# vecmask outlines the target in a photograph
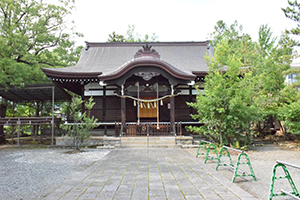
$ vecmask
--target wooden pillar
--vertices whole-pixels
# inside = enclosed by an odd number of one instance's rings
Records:
[[[55,101],[54,103],[55,97],[54,98],[55,92],[55,87],[52,87],[52,115],[51,126],[52,132],[51,136],[52,134],[51,139],[51,144],[53,147],[54,143],[54,105]]]
[[[7,102],[5,98],[4,100],[3,96],[0,102],[0,116],[1,118],[5,118],[6,116],[7,106]],[[4,130],[4,126],[2,125],[0,125],[0,144],[5,144],[7,142],[5,138]]]
[[[192,96],[192,85],[189,85],[189,102],[192,102],[193,101]],[[191,114],[193,111],[193,109],[190,105],[189,107],[189,113]]]
[[[105,122],[106,122],[106,86],[103,86],[103,91],[102,106],[102,121]],[[106,137],[107,133],[107,127],[105,124],[104,129],[104,134]]]
[[[139,98],[140,100],[140,95],[139,82],[136,83],[137,87],[137,99],[138,97],[137,106],[137,125],[140,125],[140,103]]]
[[[17,144],[19,147],[20,143],[20,127],[21,123],[20,118],[18,118],[17,125],[18,125],[17,138]],[[52,145],[53,145],[53,144],[52,143]]]
[[[158,101],[159,95],[159,84],[157,83],[156,82],[157,86],[156,84],[157,88],[156,91],[157,89],[157,96],[156,94],[157,102],[156,100],[157,110],[157,114],[156,112],[157,118],[157,128],[156,126],[157,130],[160,128],[159,125],[159,99]]]
[[[81,84],[81,96],[82,100],[85,100],[84,92],[85,90],[82,82]],[[81,105],[81,111],[83,114],[85,110],[85,106],[83,102]]]
[[[175,102],[174,98],[175,99],[173,95],[171,98],[170,96],[170,105],[171,103],[170,112],[170,118],[171,130],[173,130],[173,134],[176,135],[175,120]]]
[[[121,135],[124,131],[124,126],[126,122],[126,101],[124,100],[127,100],[123,97],[121,97],[121,125],[122,123],[121,128]]]
[[[106,119],[106,86],[103,86],[103,91],[102,106],[102,121],[104,121],[105,123]]]

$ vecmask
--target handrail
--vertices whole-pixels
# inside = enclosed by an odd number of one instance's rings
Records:
[[[236,151],[240,153],[243,153],[245,151],[237,149],[231,147],[225,146],[222,147],[235,151]]]
[[[292,164],[278,160],[277,159],[276,163],[285,164],[283,165],[289,166],[295,168],[300,169],[300,166]]]
[[[291,193],[286,191],[282,189],[281,188],[281,192],[289,196],[295,198],[293,199],[297,199],[300,200],[300,198]]]

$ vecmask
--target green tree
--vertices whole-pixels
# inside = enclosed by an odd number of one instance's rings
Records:
[[[125,42],[125,37],[122,35],[117,34],[114,32],[116,31],[112,32],[112,34],[109,34],[109,37],[108,42]]]
[[[57,67],[68,66],[76,63],[78,59],[79,49],[74,49],[74,42],[71,37],[74,35],[81,36],[81,34],[75,33],[66,27],[68,22],[64,19],[70,14],[73,7],[71,0],[59,0],[60,4],[48,4],[41,0],[1,0],[0,5],[0,68],[2,72],[0,76],[0,83],[2,86],[11,85],[18,85],[26,83],[33,83],[46,81],[46,77],[39,68],[44,67]]]
[[[250,37],[242,32],[242,27],[236,22],[229,27],[223,22],[220,20],[215,28],[216,30],[211,34],[212,38],[212,45],[220,44],[221,38],[227,38],[229,41],[230,50],[223,52],[225,61],[231,55],[236,55],[240,57],[241,65],[245,67],[249,67],[249,69],[252,73],[252,87],[256,90],[256,94],[253,98],[256,104],[260,104],[259,109],[261,118],[261,122],[259,122],[257,127],[260,133],[263,133],[267,126],[260,126],[264,125],[264,121],[269,118],[276,120],[282,119],[278,111],[279,106],[283,106],[281,95],[281,92],[286,86],[284,82],[287,70],[290,70],[290,65],[293,55],[293,47],[296,43],[287,34],[283,34],[279,39],[272,37],[271,29],[266,25],[262,25],[259,30],[259,37],[258,42],[253,42]]]
[[[262,57],[266,57],[269,56],[273,48],[276,41],[276,38],[272,38],[272,35],[271,28],[266,25],[261,25],[259,29],[259,37],[258,41],[260,49],[260,53],[262,54]]]
[[[298,83],[296,88],[293,84],[286,87],[282,92],[281,90],[282,99],[282,103],[281,103],[279,108],[278,109],[278,117],[280,121],[281,119],[281,128],[285,136],[285,139],[289,139],[288,138],[287,132],[291,133],[296,134],[300,132],[300,94],[298,91]]]
[[[287,18],[291,19],[292,20],[297,23],[296,26],[297,24],[296,28],[292,28],[291,30],[286,30],[286,32],[292,34],[296,35],[300,35],[300,3],[297,2],[297,0],[292,1],[288,0],[288,2],[289,6],[285,8],[282,8],[282,10]]]
[[[286,97],[283,97],[283,92],[287,86],[285,82],[286,72],[290,70],[290,66],[292,59],[294,55],[293,50],[293,46],[296,44],[287,34],[283,34],[280,38],[276,45],[274,44],[269,50],[264,52],[264,48],[261,48],[262,55],[266,55],[261,58],[261,62],[255,66],[256,73],[257,72],[256,76],[258,79],[257,92],[258,96],[257,100],[259,101],[261,105],[260,107],[262,111],[261,113],[264,120],[269,119],[275,120],[279,122],[282,127],[283,127],[285,117],[283,116],[282,107],[285,107],[289,101]],[[282,128],[283,132],[286,134],[285,128]]]
[[[141,35],[135,32],[135,25],[128,25],[128,29],[125,35],[116,34],[115,31],[111,34],[109,34],[109,37],[108,42],[156,42],[158,37],[158,36],[154,35],[156,34],[154,32],[151,37],[147,34],[143,37],[145,38],[141,38]]]
[[[2,73],[0,75],[0,87],[6,87],[9,85],[17,85],[21,86],[25,84],[46,82],[47,78],[40,69],[42,67],[61,67],[73,65],[77,62],[81,47],[75,48],[72,36],[82,36],[81,34],[74,32],[73,28],[68,29],[67,24],[70,24],[65,19],[70,14],[74,7],[74,0],[59,0],[56,4],[44,3],[47,1],[39,0],[2,0],[0,3],[0,69]],[[6,109],[6,100],[2,98],[1,101],[0,117],[5,117]],[[3,131],[0,129],[0,143],[4,142]]]
[[[223,39],[226,38],[231,46],[237,46],[233,44],[240,40],[243,35],[243,26],[238,24],[238,22],[236,21],[231,25],[229,26],[224,22],[221,20],[219,20],[214,28],[215,29],[213,33],[209,34],[210,40],[211,38],[210,44],[215,48],[222,43]]]
[[[233,144],[237,141],[242,143],[247,144],[251,138],[251,133],[250,129],[251,122],[255,121],[257,117],[257,107],[252,101],[251,97],[253,97],[255,93],[251,85],[251,72],[247,69],[242,67],[241,58],[235,54],[228,56],[228,52],[231,51],[229,41],[225,39],[222,43],[217,45],[214,53],[214,57],[207,57],[207,61],[209,68],[209,72],[205,79],[205,92],[197,96],[196,102],[188,104],[197,110],[197,114],[192,116],[192,118],[204,123],[204,126],[198,127],[189,127],[190,130],[208,136],[213,142],[221,144]]]
[[[232,25],[228,26],[221,20],[220,19],[215,27],[215,31],[209,35],[211,40],[210,39],[210,43],[214,49],[214,50],[219,46],[222,44],[224,39],[228,40],[228,45],[231,47],[227,51],[222,53],[226,53],[226,56],[222,57],[224,58],[223,63],[226,65],[227,56],[228,57],[234,54],[236,55],[236,57],[240,59],[242,67],[243,66],[248,67],[253,65],[253,62],[256,62],[257,56],[257,44],[252,41],[251,37],[247,34],[243,33],[243,26],[239,25],[237,21],[235,21]]]
[[[190,127],[190,130],[209,136],[215,142],[222,144],[233,144],[237,141],[244,144],[250,143],[252,140],[254,127],[259,121],[264,122],[269,116],[276,120],[281,120],[287,116],[280,115],[284,105],[286,105],[287,99],[282,97],[282,92],[285,88],[284,79],[285,79],[284,72],[289,69],[293,52],[292,48],[295,43],[285,33],[277,42],[276,38],[272,38],[272,33],[270,29],[267,25],[261,25],[259,32],[259,42],[253,42],[249,35],[242,32],[242,27],[235,23],[229,27],[224,22],[219,21],[214,31],[211,35],[212,39],[211,43],[214,48],[214,57],[207,60],[209,72],[205,79],[205,93],[201,94],[197,96],[197,101],[189,104],[197,110],[198,114],[191,116],[205,124],[201,127]]]
[[[86,139],[91,136],[89,132],[89,130],[99,126],[95,124],[98,120],[89,114],[92,108],[95,104],[92,97],[87,101],[85,103],[81,98],[81,97],[74,96],[70,105],[68,109],[69,109],[69,113],[70,117],[72,117],[74,121],[74,123],[70,123],[62,124],[61,127],[68,132],[67,135],[73,137],[74,141],[74,146],[76,150],[80,150],[80,146],[84,141]],[[81,109],[81,105],[84,103],[85,106],[87,110],[87,112],[82,113]]]
[[[300,75],[299,77],[300,72],[300,68],[291,68],[284,72],[285,75],[296,75],[296,79],[297,81],[287,86],[282,92],[283,100],[286,103],[282,103],[279,112],[279,117],[282,121],[281,126],[283,131],[287,137],[286,133],[290,132],[293,133],[300,133],[300,103],[299,99]],[[289,6],[282,9],[286,17],[292,20],[296,23],[296,27],[286,31],[287,34],[298,36],[300,35],[300,3],[297,2],[297,0],[293,1],[288,1]],[[297,42],[293,41],[295,45],[299,46],[299,40],[295,41]]]

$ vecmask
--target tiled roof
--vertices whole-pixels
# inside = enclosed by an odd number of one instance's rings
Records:
[[[207,55],[212,55],[212,48],[209,46],[207,41],[203,42],[156,42],[144,43],[146,42],[136,43],[87,43],[86,48],[82,49],[81,56],[77,64],[72,67],[49,69],[43,69],[47,76],[52,77],[90,77],[105,76],[116,73],[128,64],[137,60],[147,60],[147,55],[144,57],[134,57],[139,50],[144,46],[149,45],[159,54],[158,58],[154,57],[148,59],[152,60],[155,59],[162,63],[166,64],[174,71],[186,75],[191,75],[203,72],[207,72],[208,70],[205,57]]]

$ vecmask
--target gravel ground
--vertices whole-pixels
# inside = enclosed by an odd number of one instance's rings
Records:
[[[272,169],[276,162],[278,160],[293,164],[300,166],[300,151],[287,149],[282,147],[278,145],[269,144],[257,147],[253,147],[253,150],[245,152],[249,157],[255,175],[258,181],[254,181],[252,177],[237,177],[235,183],[240,187],[259,199],[265,200],[269,198],[269,194],[271,179],[273,173]],[[287,191],[291,192],[292,190],[289,184],[285,178],[284,180],[276,180],[275,182],[274,193],[280,193],[280,189],[284,189]],[[299,192],[300,192],[300,169],[296,169],[291,167],[287,167],[288,170]],[[230,180],[232,180],[233,174],[233,170],[228,167],[224,167],[220,166],[218,170],[221,173]],[[230,152],[234,165],[237,161],[238,153],[234,152]],[[240,165],[240,169],[249,173],[250,171],[248,165]],[[281,167],[277,167],[277,176],[283,176],[283,171]],[[287,197],[274,197],[273,200],[292,199]],[[216,169],[216,161],[206,164]],[[229,159],[227,157],[223,157],[220,159],[224,162],[229,163]],[[198,149],[190,150],[188,151],[194,155],[196,155]],[[205,156],[198,156],[199,159],[205,160]]]
[[[42,149],[13,148],[0,148],[0,200],[21,200],[41,199],[62,184],[66,178],[73,176],[87,168],[107,154],[110,150],[105,150],[91,149],[84,152],[73,154],[68,154],[64,153],[71,150],[67,149],[46,148]]]

